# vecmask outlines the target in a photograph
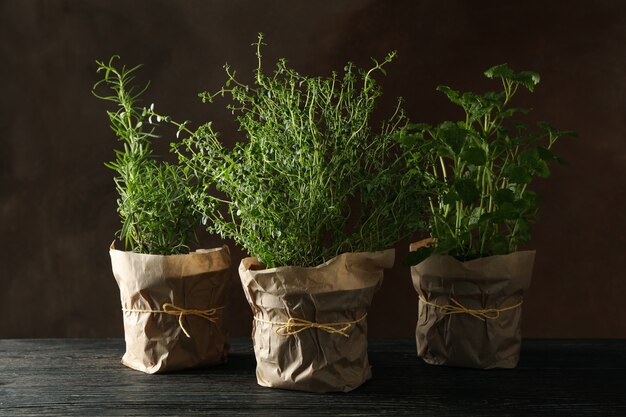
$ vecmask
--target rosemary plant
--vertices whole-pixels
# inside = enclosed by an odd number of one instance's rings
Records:
[[[195,237],[194,230],[200,219],[194,211],[189,197],[191,193],[185,170],[180,166],[155,160],[151,147],[151,141],[155,138],[154,127],[147,127],[148,111],[137,106],[138,101],[148,86],[139,91],[132,85],[134,74],[140,66],[128,69],[124,66],[120,68],[114,67],[114,61],[120,57],[114,56],[107,62],[96,61],[98,65],[97,73],[104,73],[103,78],[94,85],[93,93],[96,97],[115,103],[115,111],[107,111],[111,128],[123,145],[122,150],[115,150],[115,160],[104,164],[109,168],[115,171],[117,175],[114,180],[118,194],[118,211],[122,221],[122,228],[117,234],[124,242],[127,249],[141,253],[169,255],[189,252],[188,242]],[[95,91],[99,89],[107,89],[108,95],[101,95]]]
[[[479,94],[470,92],[462,93],[446,86],[437,87],[450,101],[463,109],[464,119],[456,122],[446,121],[437,126],[422,124],[409,126],[398,138],[409,147],[418,142],[422,143],[421,152],[412,155],[415,169],[426,165],[431,172],[422,172],[438,184],[438,198],[430,200],[431,217],[430,232],[435,244],[412,253],[407,261],[416,265],[432,253],[446,253],[464,260],[516,251],[519,245],[530,239],[529,224],[537,219],[539,196],[528,188],[534,178],[550,176],[549,162],[564,162],[551,150],[558,138],[565,135],[573,136],[575,132],[564,132],[546,123],[539,123],[536,129],[512,117],[518,114],[529,114],[529,109],[511,107],[511,100],[521,86],[532,93],[540,79],[539,75],[528,71],[516,73],[505,64],[490,68],[484,73],[487,78],[500,80],[502,91]],[[428,155],[428,162],[424,164],[423,155]]]
[[[271,75],[264,72],[261,58],[262,34],[255,46],[258,64],[252,85],[242,84],[229,66],[225,66],[228,81],[217,93],[201,93],[202,101],[211,102],[221,95],[233,99],[227,106],[237,118],[241,131],[245,132],[247,140],[227,149],[219,141],[210,123],[192,132],[182,123],[178,127],[189,134],[179,152],[181,161],[194,172],[204,189],[191,195],[209,231],[232,238],[269,267],[284,265],[315,266],[345,251],[372,251],[386,249],[402,238],[411,234],[423,223],[427,200],[414,170],[407,170],[407,160],[394,136],[408,123],[399,102],[394,113],[377,133],[369,126],[376,100],[382,93],[374,78],[375,73],[385,73],[384,67],[395,58],[394,52],[365,72],[348,62],[342,76],[335,72],[327,77],[312,77],[300,74],[288,66],[285,59],[280,59]],[[227,197],[217,198],[213,188]]]

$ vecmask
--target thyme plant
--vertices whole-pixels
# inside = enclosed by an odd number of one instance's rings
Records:
[[[188,242],[195,237],[194,229],[200,222],[200,218],[194,211],[189,196],[191,192],[185,169],[180,166],[161,161],[157,161],[152,152],[151,142],[155,138],[154,129],[146,119],[149,117],[148,111],[138,106],[138,102],[148,86],[139,91],[132,83],[136,72],[140,65],[129,69],[125,66],[119,68],[114,65],[114,61],[120,57],[114,56],[107,62],[96,61],[98,67],[97,72],[103,74],[103,78],[94,85],[93,94],[100,99],[114,103],[115,111],[107,111],[111,128],[123,145],[122,149],[115,150],[115,160],[104,164],[109,168],[115,171],[117,175],[114,179],[118,195],[118,210],[122,223],[122,227],[117,236],[124,241],[126,248],[140,253],[169,255],[189,252]],[[105,89],[108,93],[102,96],[95,90]]]
[[[315,266],[345,251],[374,251],[388,248],[400,239],[413,233],[423,223],[427,200],[414,171],[407,171],[407,160],[394,136],[408,123],[399,101],[392,116],[376,131],[370,126],[376,100],[382,93],[374,78],[375,73],[385,73],[385,66],[395,58],[392,52],[381,62],[377,62],[368,70],[359,70],[351,63],[346,64],[342,76],[334,71],[329,77],[313,77],[300,74],[288,66],[285,59],[280,59],[272,73],[267,74],[262,65],[261,49],[263,36],[255,44],[258,61],[253,83],[249,85],[239,81],[234,71],[226,64],[227,82],[217,93],[201,93],[203,101],[212,102],[219,96],[232,99],[227,106],[235,116],[247,139],[228,150],[219,141],[210,123],[192,132],[183,123],[177,126],[189,134],[179,152],[181,161],[193,171],[204,188],[193,194],[192,198],[209,231],[232,238],[269,267],[284,265]],[[226,196],[217,198],[214,189]]]
[[[519,245],[530,239],[529,225],[537,219],[539,196],[528,187],[536,177],[546,178],[550,175],[549,162],[563,162],[551,149],[559,137],[575,133],[561,131],[547,123],[539,123],[535,129],[514,117],[519,114],[528,114],[530,109],[511,107],[511,100],[521,87],[532,92],[541,79],[535,72],[514,72],[505,63],[489,69],[484,73],[486,77],[501,81],[502,91],[479,94],[471,92],[462,93],[446,86],[439,86],[438,90],[445,94],[451,102],[462,108],[464,116],[460,121],[447,121],[433,127],[425,124],[408,126],[399,137],[401,142],[410,146],[418,142],[422,143],[422,152],[413,155],[414,167],[427,166],[430,172],[425,172],[438,186],[437,198],[430,201],[431,218],[430,231],[435,244],[412,253],[407,261],[416,265],[432,253],[446,253],[463,260],[515,252]],[[423,155],[427,155],[427,164],[423,160]]]

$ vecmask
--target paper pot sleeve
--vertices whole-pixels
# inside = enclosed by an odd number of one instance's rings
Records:
[[[368,253],[344,253],[319,266],[308,268],[288,266],[266,269],[253,258],[246,258],[240,263],[239,271],[244,290],[254,316],[252,333],[257,364],[256,374],[258,383],[263,386],[315,392],[349,391],[359,386],[372,376],[367,354],[367,312],[374,294],[383,281],[383,269],[393,266],[394,250]]]
[[[464,262],[447,255],[433,255],[411,269],[413,284],[419,295],[419,309],[416,336],[418,355],[428,363],[477,368],[513,368],[518,364],[521,340],[521,317],[524,293],[529,287],[535,255],[535,251],[520,251],[506,255],[492,256]]]
[[[193,252],[189,254],[164,256],[141,254],[116,250],[112,245],[110,253],[114,275],[119,287],[123,313],[126,351],[122,359],[123,365],[148,373],[157,373],[191,368],[222,363],[226,360],[229,346],[229,340],[224,318],[230,274],[230,255],[227,247]]]

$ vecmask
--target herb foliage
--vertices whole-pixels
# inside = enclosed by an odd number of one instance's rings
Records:
[[[492,255],[506,254],[517,250],[518,246],[530,239],[529,224],[537,220],[539,196],[528,187],[536,177],[546,178],[550,175],[549,162],[564,162],[551,150],[554,144],[561,136],[573,136],[574,132],[562,131],[547,123],[540,123],[534,129],[514,116],[528,114],[530,109],[511,107],[511,101],[521,86],[532,93],[541,78],[534,72],[514,72],[505,63],[488,69],[484,74],[487,78],[501,80],[502,91],[479,94],[471,92],[462,93],[447,86],[439,86],[438,90],[446,95],[450,101],[463,109],[465,119],[458,121],[446,121],[436,126],[424,124],[408,126],[398,138],[402,143],[410,146],[421,142],[421,152],[413,154],[413,165],[417,170],[421,165],[429,168],[423,172],[437,187],[437,198],[430,201],[431,217],[430,232],[435,244],[412,252],[407,260],[408,264],[417,264],[433,253],[447,253],[461,260],[467,260]],[[428,155],[425,162],[422,155]]]
[[[199,216],[194,212],[192,203],[189,198],[191,191],[185,169],[180,166],[156,160],[152,152],[151,142],[156,136],[149,120],[149,111],[138,106],[138,102],[148,86],[139,91],[132,83],[139,66],[128,68],[124,66],[117,68],[114,61],[120,57],[114,56],[107,62],[96,61],[98,67],[97,72],[103,74],[103,78],[94,85],[93,94],[100,99],[114,103],[115,111],[107,111],[111,129],[123,144],[123,148],[115,151],[115,160],[104,164],[109,168],[115,171],[117,175],[114,179],[118,195],[118,211],[122,221],[122,228],[117,234],[124,242],[127,249],[140,253],[168,255],[189,252],[188,243],[195,238],[194,229],[200,222]],[[101,95],[96,91],[101,89],[106,90],[107,95]]]
[[[413,233],[423,222],[427,209],[424,191],[414,170],[407,170],[407,159],[395,137],[408,124],[399,101],[392,116],[376,131],[370,126],[376,100],[383,92],[374,79],[375,72],[385,74],[385,66],[395,58],[392,52],[381,62],[376,61],[370,70],[359,70],[351,63],[346,64],[342,76],[336,72],[327,77],[313,77],[300,74],[288,66],[285,59],[279,59],[272,74],[263,71],[261,51],[263,38],[261,34],[255,48],[258,62],[252,85],[241,83],[229,66],[225,66],[227,81],[217,93],[201,93],[203,101],[212,102],[220,96],[231,98],[228,104],[247,140],[228,149],[220,143],[210,123],[192,131],[183,124],[178,124],[179,130],[189,133],[179,151],[181,162],[191,169],[205,189],[191,195],[209,231],[232,238],[269,267],[284,265],[314,266],[346,251],[374,251],[388,248],[400,239]],[[214,189],[227,196],[219,199]]]

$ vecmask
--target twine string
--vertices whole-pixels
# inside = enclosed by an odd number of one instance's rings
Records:
[[[468,308],[463,305],[454,298],[450,298],[450,304],[440,305],[428,301],[421,295],[419,295],[419,300],[425,304],[437,308],[444,316],[456,314],[468,314],[483,321],[490,320],[494,320],[499,318],[501,313],[507,311],[520,307],[522,305],[523,301],[507,307],[500,308],[472,309]]]
[[[285,337],[298,334],[308,329],[314,328],[319,329],[331,334],[339,334],[345,337],[349,337],[347,331],[349,328],[365,319],[367,312],[363,316],[356,320],[352,321],[338,322],[322,323],[312,322],[308,320],[298,318],[290,317],[286,322],[266,320],[254,317],[254,320],[260,322],[278,326],[274,331],[277,335]]]
[[[189,338],[191,337],[184,324],[183,319],[184,316],[192,315],[209,321],[215,324],[218,322],[217,312],[225,307],[223,306],[205,310],[195,309],[186,309],[175,305],[171,303],[165,303],[161,310],[143,309],[132,309],[122,308],[122,311],[127,312],[150,313],[157,313],[178,316],[178,320],[179,326],[186,336]]]

